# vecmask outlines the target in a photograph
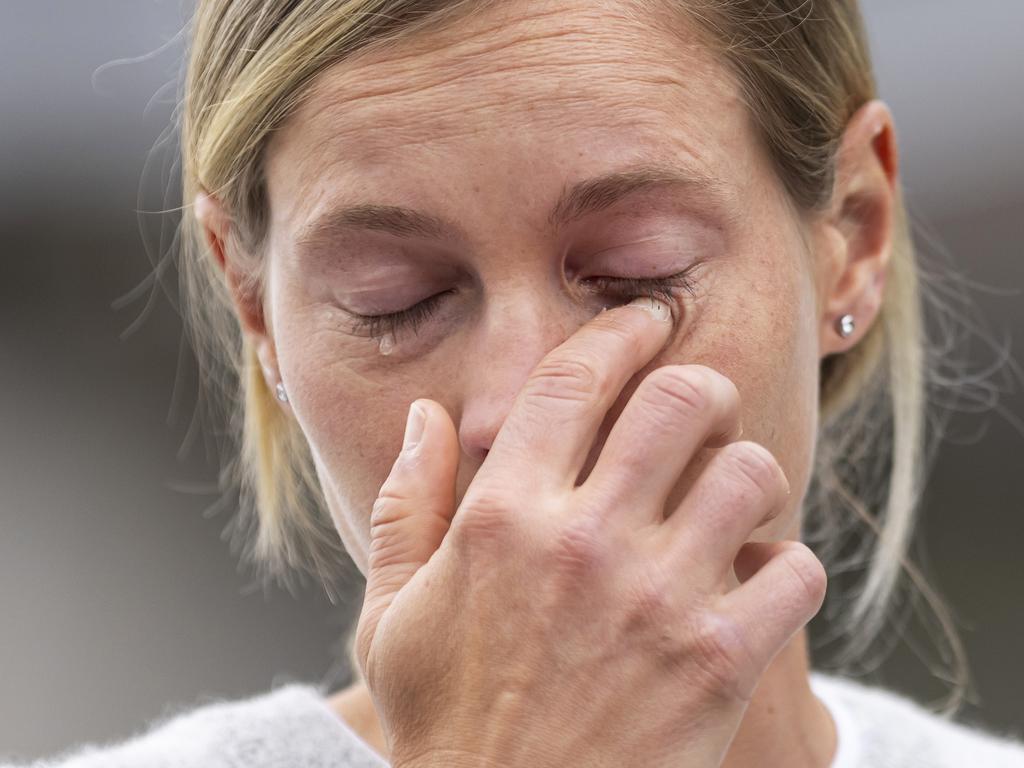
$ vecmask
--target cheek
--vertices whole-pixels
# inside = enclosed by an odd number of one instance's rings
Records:
[[[754,534],[754,541],[788,537],[811,475],[817,427],[818,378],[817,341],[813,287],[808,275],[787,259],[736,259],[716,272],[705,293],[691,329],[658,363],[700,363],[712,367],[732,379],[740,394],[743,437],[766,446],[777,458],[793,489],[791,507],[772,524]],[[670,502],[680,501],[713,452],[706,448],[687,470]],[[780,270],[779,265],[794,265]]]
[[[401,374],[386,376],[374,371],[373,361],[354,351],[351,341],[335,331],[319,328],[299,313],[290,313],[288,321],[275,329],[280,370],[289,391],[291,412],[305,435],[332,518],[347,550],[360,568],[364,567],[368,544],[369,518],[373,502],[400,450],[407,405],[418,396],[415,385]]]

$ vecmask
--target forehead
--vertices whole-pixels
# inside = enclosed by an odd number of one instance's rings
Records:
[[[672,161],[701,175],[739,184],[751,175],[753,130],[731,75],[679,12],[656,11],[625,0],[502,0],[494,6],[384,48],[369,48],[317,75],[298,108],[274,136],[266,154],[268,191],[274,226],[298,227],[328,202],[433,197],[447,184],[470,185],[471,192],[510,202],[529,203],[540,183],[587,175],[633,161]]]

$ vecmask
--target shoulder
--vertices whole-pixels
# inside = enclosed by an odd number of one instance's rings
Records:
[[[910,698],[882,687],[872,686],[850,679],[815,671],[811,673],[811,688],[831,711],[839,733],[838,751],[833,768],[861,768],[865,766],[884,766],[888,768],[960,768],[964,766],[984,766],[988,768],[1024,768],[1024,744],[1019,733],[999,733],[968,725],[930,711]]]
[[[46,768],[152,768],[159,766],[182,768],[226,768],[243,765],[252,768],[263,766],[318,766],[322,768],[379,768],[380,762],[370,760],[330,707],[322,690],[311,684],[292,682],[251,697],[232,700],[206,696],[186,706],[167,707],[161,716],[151,721],[143,731],[124,741],[80,746],[46,762]]]

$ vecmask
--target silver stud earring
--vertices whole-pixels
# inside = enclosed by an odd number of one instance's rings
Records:
[[[284,403],[288,403],[289,401],[288,395],[283,382],[278,382],[275,386],[275,391],[276,397],[280,402]]]
[[[847,338],[852,335],[855,329],[855,317],[851,314],[846,314],[838,319],[836,326],[839,334],[842,338]]]

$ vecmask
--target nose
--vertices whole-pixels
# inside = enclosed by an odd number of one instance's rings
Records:
[[[461,448],[476,466],[486,457],[520,390],[533,370],[545,355],[564,341],[590,317],[581,315],[580,307],[560,297],[539,294],[534,287],[526,286],[524,290],[488,302],[483,309],[483,317],[467,340],[459,373],[459,387],[462,398],[461,418],[458,431]]]

